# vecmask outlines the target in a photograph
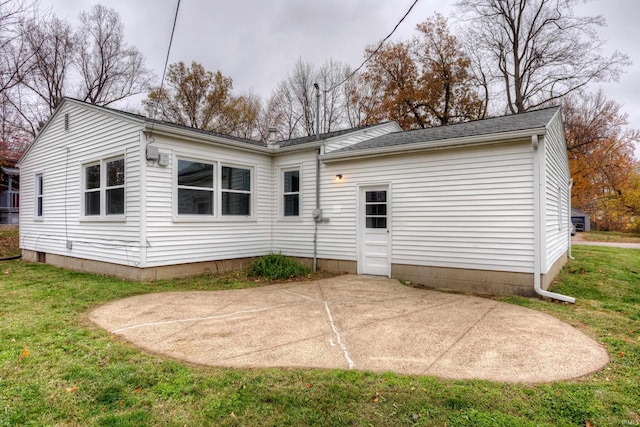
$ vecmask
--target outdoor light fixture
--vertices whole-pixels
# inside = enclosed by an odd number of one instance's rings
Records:
[[[342,174],[337,174],[335,177],[335,181],[339,183],[340,182],[342,182],[343,178]]]

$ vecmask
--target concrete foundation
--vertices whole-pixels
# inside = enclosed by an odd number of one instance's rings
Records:
[[[22,249],[22,255],[23,261],[45,263],[71,270],[117,277],[124,279],[138,281],[150,281],[208,274],[212,274],[246,270],[255,258],[250,257],[246,258],[210,261],[153,267],[142,268],[60,255]],[[318,259],[317,264],[318,271],[346,274],[355,274],[357,270],[357,265],[355,261],[324,259]],[[311,268],[313,260],[309,258],[292,257],[303,264]]]
[[[534,275],[530,273],[522,273],[454,268],[421,266],[400,264],[392,264],[392,277],[437,289],[448,289],[461,292],[467,292],[479,294],[536,296],[534,289]],[[542,275],[541,287],[547,290],[562,267],[567,261],[566,253],[553,264],[548,273]]]
[[[516,295],[535,296],[533,285],[533,274],[469,269],[421,266],[401,264],[391,264],[392,278],[400,279],[432,288],[443,289],[480,294]],[[30,262],[40,262],[72,270],[112,276],[135,281],[150,281],[242,270],[246,270],[254,258],[244,258],[142,268],[39,252],[22,249],[23,260]],[[326,259],[317,259],[317,270],[342,274],[357,274],[357,261]],[[543,274],[541,286],[546,290],[567,260],[566,253],[556,261],[547,274]],[[312,258],[292,257],[311,269],[313,262]]]

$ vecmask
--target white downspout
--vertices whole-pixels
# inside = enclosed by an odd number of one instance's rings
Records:
[[[568,258],[572,260],[576,259],[572,255],[572,242],[571,229],[572,225],[571,212],[571,197],[573,181],[571,177],[568,182],[568,227],[569,231],[568,236]]]
[[[544,177],[541,173],[541,170],[544,165],[544,159],[541,158],[544,149],[539,142],[538,135],[532,135],[531,140],[533,148],[534,192],[534,290],[539,295],[571,303],[575,303],[575,298],[541,289],[542,261],[542,241],[541,237],[544,226],[545,217],[542,213],[543,200],[541,193],[541,189]]]
[[[147,201],[146,197],[147,189],[147,170],[146,149],[150,142],[145,135],[144,131],[140,131],[139,137],[140,139],[140,159],[139,163],[140,167],[140,183],[139,210],[138,214],[139,230],[139,267],[143,268],[147,268],[147,249],[148,245],[147,238],[147,227],[146,223],[147,219]]]

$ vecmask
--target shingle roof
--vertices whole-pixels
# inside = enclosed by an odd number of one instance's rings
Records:
[[[259,141],[219,133],[211,131],[204,130],[197,128],[178,124],[171,122],[154,119],[138,114],[121,110],[115,109],[109,107],[92,105],[92,107],[100,108],[111,111],[115,113],[124,115],[135,119],[144,121],[147,123],[153,123],[166,126],[173,127],[177,129],[183,129],[207,135],[215,136],[249,144],[256,146],[266,147],[266,143]],[[68,99],[84,103],[84,102],[76,99],[66,97]]]
[[[280,147],[286,147],[304,144],[307,143],[311,143],[317,140],[326,140],[335,137],[358,131],[362,130],[383,124],[389,122],[380,123],[369,125],[353,128],[339,130],[321,134],[319,138],[316,138],[316,135],[301,137],[288,140],[278,141],[275,143]]]
[[[92,105],[94,107],[101,108],[139,120],[145,121],[147,123],[153,123],[165,126],[173,127],[177,129],[183,129],[207,135],[215,136],[240,142],[249,144],[254,146],[267,147],[267,143],[260,141],[238,137],[230,135],[218,133],[178,124],[171,122],[159,120],[154,120],[148,117],[139,114],[115,109],[109,107]],[[316,135],[312,135],[288,140],[276,141],[277,147],[287,147],[300,145],[317,141]],[[325,140],[379,125],[380,124],[373,124],[359,127],[334,131],[320,134],[319,140]],[[79,102],[84,102],[76,99],[67,97],[67,99],[73,100]]]
[[[558,106],[544,109],[468,122],[411,131],[395,132],[387,134],[333,151],[331,154],[335,154],[367,149],[372,149],[417,143],[431,142],[435,145],[440,141],[459,138],[503,133],[531,129],[544,128],[560,108]]]

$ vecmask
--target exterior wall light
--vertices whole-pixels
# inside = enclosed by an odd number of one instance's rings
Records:
[[[342,174],[339,174],[335,175],[335,180],[338,184],[339,183],[343,181],[343,177]]]

